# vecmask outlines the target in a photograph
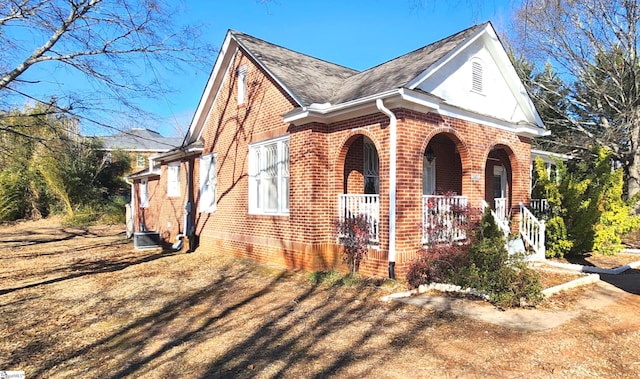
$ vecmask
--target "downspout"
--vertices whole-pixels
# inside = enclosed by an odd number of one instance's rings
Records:
[[[390,152],[389,165],[389,234],[388,271],[390,279],[395,279],[396,242],[396,180],[397,158],[397,119],[394,113],[385,107],[382,99],[376,99],[376,105],[378,110],[388,116],[390,120],[389,139],[389,148]]]

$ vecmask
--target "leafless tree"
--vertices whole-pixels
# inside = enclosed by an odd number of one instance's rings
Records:
[[[81,123],[90,123],[104,127],[115,127],[114,120],[126,115],[132,119],[142,120],[142,101],[167,96],[171,89],[162,78],[169,73],[175,73],[187,68],[193,70],[210,66],[214,49],[202,40],[199,27],[180,25],[176,14],[182,9],[167,0],[4,0],[0,4],[0,109],[0,119],[18,104],[31,103],[49,104],[52,112],[65,113],[79,119]],[[12,133],[12,124],[0,121],[0,130]]]
[[[575,137],[565,143],[583,141],[583,148],[593,145],[604,146],[612,150],[616,160],[621,163],[625,171],[628,194],[632,196],[640,192],[640,63],[638,56],[638,25],[640,21],[640,6],[636,0],[525,0],[517,11],[512,35],[518,51],[534,62],[551,64],[566,83],[567,99],[571,105],[568,112],[564,110],[565,123]]]

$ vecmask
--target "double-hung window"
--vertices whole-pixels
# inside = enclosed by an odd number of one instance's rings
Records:
[[[167,195],[169,197],[180,197],[180,162],[173,162],[168,164]]]
[[[245,64],[237,69],[237,101],[238,105],[244,104],[246,99],[246,80],[247,68]]]
[[[149,206],[148,185],[148,180],[149,179],[145,178],[140,180],[139,187],[139,204],[141,208],[146,208]]]
[[[145,156],[142,154],[137,154],[136,157],[136,168],[142,168],[146,167],[147,160]]]
[[[200,184],[200,193],[199,206],[200,212],[206,212],[211,213],[216,211],[216,198],[217,176],[217,163],[215,154],[211,153],[200,158],[199,170]]]
[[[289,136],[249,145],[249,212],[257,214],[272,214],[287,215],[289,211]]]

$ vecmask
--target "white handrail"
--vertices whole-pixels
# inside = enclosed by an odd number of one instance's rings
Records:
[[[545,222],[536,218],[530,210],[521,203],[520,204],[520,209],[519,232],[525,243],[531,247],[535,251],[534,259],[543,260],[545,259]]]
[[[506,239],[510,233],[511,232],[508,218],[502,218],[498,216],[494,210],[489,207],[488,203],[484,200],[481,201],[482,208],[483,210],[487,208],[489,208],[494,220],[499,228],[504,234]]]

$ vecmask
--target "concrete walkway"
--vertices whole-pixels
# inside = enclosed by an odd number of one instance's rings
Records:
[[[607,283],[603,281],[599,281],[594,289],[585,294],[577,303],[572,311],[553,311],[533,309],[515,309],[501,310],[487,302],[479,300],[470,300],[438,296],[420,295],[393,299],[404,303],[422,307],[426,307],[438,311],[443,311],[510,328],[532,331],[540,331],[552,329],[562,325],[572,320],[586,310],[597,310],[607,306],[630,294],[618,285]],[[634,288],[639,282],[640,274],[635,274],[626,278],[634,283]],[[624,280],[618,276],[617,280]]]

